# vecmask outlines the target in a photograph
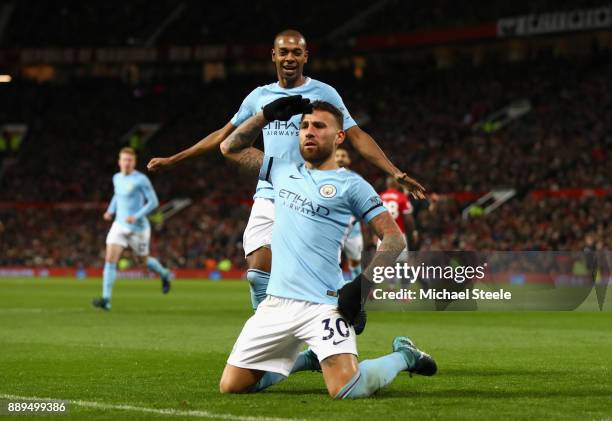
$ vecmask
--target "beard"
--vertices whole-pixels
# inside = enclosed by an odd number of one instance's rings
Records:
[[[300,144],[300,152],[305,161],[315,164],[319,164],[324,162],[330,158],[335,151],[332,143],[329,147],[325,146],[319,145],[314,149],[306,150],[302,144]]]

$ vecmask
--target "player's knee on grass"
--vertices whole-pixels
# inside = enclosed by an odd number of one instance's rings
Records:
[[[261,247],[250,254],[246,258],[249,269],[257,269],[266,272],[271,272],[271,260],[272,256],[270,248],[266,247]]]
[[[265,373],[263,371],[253,370],[236,367],[229,364],[227,364],[223,372],[219,385],[220,393],[227,394],[232,394],[247,393],[251,391],[255,385]]]
[[[359,369],[357,357],[352,354],[338,354],[325,358],[321,363],[321,367],[326,386],[330,397],[335,398],[346,384],[355,376]]]
[[[225,394],[232,394],[243,393],[239,388],[237,384],[233,383],[232,382],[232,381],[223,377],[222,377],[219,384],[219,389],[220,393]]]

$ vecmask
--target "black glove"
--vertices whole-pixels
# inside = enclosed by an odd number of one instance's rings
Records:
[[[354,324],[354,330],[356,335],[360,335],[365,329],[367,321],[367,314],[364,308],[358,314]]]
[[[352,325],[354,325],[358,322],[358,318],[363,308],[363,305],[369,294],[370,288],[370,282],[361,275],[359,275],[352,281],[344,285],[338,292],[338,310],[343,317]]]
[[[279,98],[263,107],[263,113],[265,120],[269,122],[278,120],[283,121],[287,121],[293,116],[297,114],[311,113],[313,109],[309,99],[304,98],[300,95],[295,95],[293,96],[283,97]]]

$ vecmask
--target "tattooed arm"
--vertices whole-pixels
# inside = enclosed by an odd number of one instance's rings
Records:
[[[371,262],[361,275],[358,276],[352,281],[344,285],[338,292],[338,310],[349,322],[357,327],[362,331],[365,324],[365,319],[360,319],[364,304],[373,285],[372,280],[375,267],[382,267],[393,266],[403,250],[406,248],[406,242],[404,237],[397,225],[386,210],[370,220],[369,227],[383,240]]]
[[[241,173],[250,176],[257,177],[263,161],[263,152],[251,146],[263,128],[267,123],[262,112],[258,112],[257,114],[250,118],[242,124],[221,143],[220,148],[222,153],[228,161],[238,166]]]
[[[393,266],[403,250],[407,248],[405,237],[402,233],[397,225],[388,212],[383,212],[371,220],[368,225],[382,241],[377,251],[368,267],[363,272],[366,279],[371,281],[374,267],[381,266]]]

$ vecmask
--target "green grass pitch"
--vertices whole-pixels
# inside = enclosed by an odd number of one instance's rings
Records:
[[[227,396],[218,394],[218,379],[237,334],[251,312],[246,282],[176,281],[170,295],[162,296],[158,280],[117,280],[112,311],[107,313],[89,307],[91,298],[100,294],[99,280],[49,279],[0,279],[0,396],[45,397],[72,401],[67,419],[164,419],[198,419],[255,420],[274,418],[316,420],[467,419],[561,419],[612,420],[612,312],[413,312],[393,313],[371,312],[366,332],[357,341],[363,359],[388,353],[394,335],[407,335],[437,359],[440,373],[430,379],[401,373],[395,382],[370,399],[355,401],[332,401],[327,395],[320,373],[299,373],[267,391],[252,395]]]

